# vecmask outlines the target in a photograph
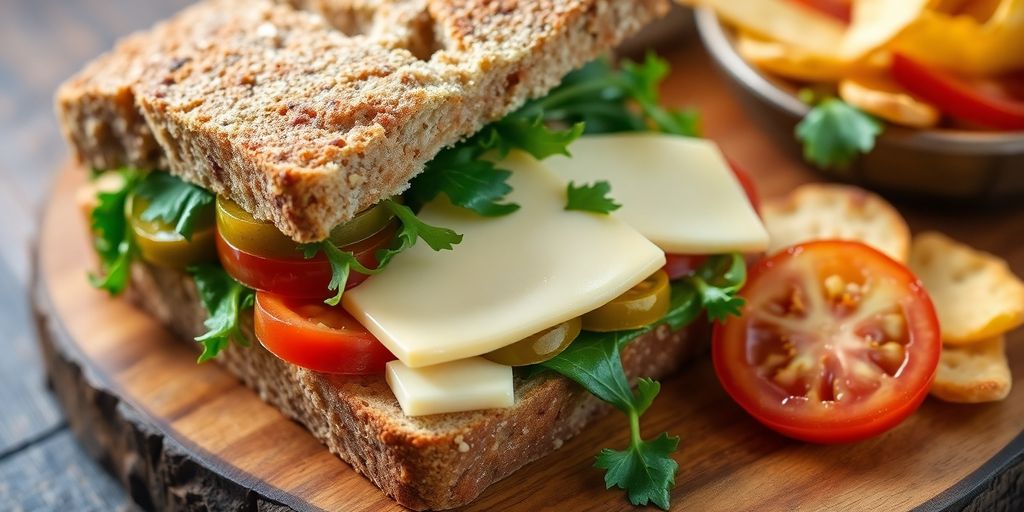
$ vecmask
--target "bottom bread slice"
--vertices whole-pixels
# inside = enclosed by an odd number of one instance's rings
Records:
[[[490,486],[526,464],[554,451],[593,420],[611,409],[569,380],[549,372],[529,379],[515,377],[515,404],[509,408],[415,417],[406,417],[382,376],[339,376],[316,373],[285,363],[256,344],[250,348],[233,346],[221,354],[219,362],[267,401],[301,424],[331,450],[403,506],[417,510],[454,508],[470,502]],[[184,273],[135,262],[128,297],[186,341],[202,332],[205,315],[191,279]],[[663,377],[706,348],[706,338],[689,329],[672,333],[664,326],[632,342],[622,353],[623,366],[631,378],[639,376]],[[251,318],[243,328],[251,331]]]

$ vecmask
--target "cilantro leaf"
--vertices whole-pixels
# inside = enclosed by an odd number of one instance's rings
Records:
[[[844,168],[860,153],[868,153],[873,149],[876,138],[884,130],[884,125],[873,117],[837,98],[826,98],[811,109],[795,128],[796,138],[802,142],[804,158],[810,163],[825,168]]]
[[[596,213],[607,214],[621,207],[621,205],[615,202],[613,198],[609,197],[611,190],[611,185],[606,181],[602,180],[588,185],[576,186],[574,182],[570,182],[567,187],[567,203],[564,209],[569,210],[587,211]]]
[[[89,273],[89,280],[94,287],[104,290],[113,295],[121,293],[127,285],[131,260],[134,249],[133,237],[129,233],[125,211],[127,199],[135,188],[141,176],[139,171],[125,168],[115,171],[119,181],[115,183],[113,179],[107,183],[117,186],[102,187],[97,194],[97,203],[90,213],[90,227],[93,234],[93,245],[100,261],[100,274]]]
[[[409,207],[389,199],[384,202],[403,225],[397,234],[400,244],[398,248],[387,249],[388,253],[386,258],[379,258],[384,262],[389,261],[392,256],[411,246],[415,245],[417,238],[421,239],[435,251],[452,249],[454,245],[461,243],[463,236],[450,229],[430,225],[419,219]]]
[[[584,331],[562,352],[551,359],[527,370],[530,375],[542,368],[552,370],[576,382],[589,392],[626,414],[630,424],[630,445],[623,451],[604,449],[597,458],[595,466],[606,470],[605,481],[608,488],[616,486],[625,490],[631,503],[638,506],[652,503],[667,510],[669,506],[669,490],[673,484],[678,465],[671,456],[678,446],[679,439],[663,433],[653,440],[642,440],[639,419],[649,408],[660,390],[659,382],[646,378],[637,379],[635,390],[631,389],[621,361],[620,351],[631,341],[663,324],[676,331],[693,321],[703,308],[717,308],[715,315],[724,314],[727,305],[739,299],[735,295],[745,281],[745,260],[738,254],[711,256],[693,275],[672,282],[669,310],[659,322],[639,329],[603,333]]]
[[[625,413],[629,419],[631,435],[630,445],[625,451],[603,450],[597,458],[595,466],[606,470],[605,479],[608,488],[615,486],[625,489],[633,505],[644,505],[652,501],[663,509],[668,509],[668,489],[673,483],[678,464],[669,456],[678,443],[678,438],[669,439],[665,433],[650,442],[641,439],[639,418],[650,406],[660,389],[660,384],[650,379],[639,379],[635,394],[630,387],[621,362],[620,347],[623,336],[584,331],[567,349],[542,365],[572,379],[594,395]],[[636,338],[635,331],[627,331],[625,337]]]
[[[481,215],[490,217],[506,215],[515,211],[519,208],[518,204],[501,202],[512,189],[506,182],[511,172],[497,168],[493,162],[482,158],[483,149],[475,144],[461,144],[443,150],[426,164],[425,170],[413,180],[407,194],[414,204],[422,205],[432,200],[439,194],[443,192],[453,204],[473,211]],[[501,143],[492,141],[496,145]]]
[[[502,158],[508,155],[511,150],[517,148],[527,152],[539,160],[555,155],[564,155],[569,156],[568,146],[582,134],[585,126],[582,122],[575,124],[567,130],[551,130],[544,122],[542,116],[537,115],[530,117],[514,113],[492,124],[481,133],[480,146],[486,149],[496,149]]]
[[[203,345],[204,349],[197,362],[202,363],[213,359],[232,342],[248,347],[251,343],[245,333],[241,330],[239,316],[244,310],[252,307],[255,299],[255,293],[230,277],[218,264],[206,264],[190,267],[187,271],[192,275],[202,303],[209,317],[203,322],[208,332],[194,339]]]
[[[595,396],[627,414],[634,409],[634,396],[627,379],[619,356],[620,350],[616,337],[584,330],[563,352],[541,364],[575,381]]]
[[[605,478],[606,488],[618,487],[627,491],[629,500],[635,506],[644,506],[650,502],[665,510],[669,509],[669,490],[675,481],[675,475],[678,470],[678,463],[670,456],[678,447],[679,438],[663,433],[651,441],[640,440],[631,444],[624,452],[605,448],[596,459],[595,467],[606,469]]]
[[[417,217],[409,207],[388,199],[384,203],[395,215],[401,223],[391,247],[378,251],[375,255],[378,263],[376,268],[369,268],[360,263],[353,253],[340,249],[328,240],[299,246],[305,258],[310,259],[322,252],[330,264],[332,271],[332,278],[328,286],[329,291],[337,291],[335,295],[325,300],[326,305],[336,306],[340,303],[350,272],[355,271],[365,275],[375,275],[381,272],[396,255],[413,246],[421,239],[435,251],[450,250],[462,241],[462,235],[450,229],[429,225]]]
[[[686,278],[696,288],[709,319],[713,321],[723,321],[729,316],[738,316],[744,303],[743,298],[736,295],[746,281],[746,263],[742,255],[735,253],[727,255],[718,255],[712,256],[691,275]]]
[[[669,72],[668,62],[649,52],[642,62],[623,60],[619,68],[615,70],[607,59],[598,59],[567,75],[561,84],[544,97],[528,103],[520,112],[525,116],[541,115],[546,122],[569,124],[585,123],[585,133],[603,133],[653,130],[685,136],[699,136],[699,116],[695,111],[666,108],[660,105],[659,86]]]
[[[215,195],[197,186],[187,183],[176,177],[164,172],[154,172],[147,175],[139,184],[135,191],[136,196],[143,198],[147,203],[146,209],[142,211],[140,218],[146,222],[159,221],[174,227],[175,231],[190,241],[196,222],[203,218],[212,220]]]
[[[498,167],[489,153],[493,152],[501,159],[514,149],[521,149],[540,159],[556,154],[568,154],[568,145],[582,134],[584,126],[577,124],[566,130],[553,130],[544,123],[541,116],[525,116],[519,113],[512,113],[501,120],[487,126],[476,135],[452,147],[441,150],[426,166],[424,172],[413,179],[407,195],[413,205],[418,207],[432,200],[440,193],[444,193],[454,205],[469,209],[481,215],[490,217],[510,214],[519,208],[518,204],[502,202],[512,189],[507,183],[511,172]]]

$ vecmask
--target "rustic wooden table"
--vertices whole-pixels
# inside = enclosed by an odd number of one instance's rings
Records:
[[[29,250],[38,218],[38,211],[53,176],[68,158],[66,146],[60,135],[52,109],[52,94],[58,84],[91,58],[110,47],[118,37],[147,26],[188,4],[189,0],[1,0],[0,5],[0,330],[0,407],[0,510],[115,510],[134,509],[122,489],[78,448],[56,403],[48,393],[38,351],[28,301],[27,287],[30,280]]]

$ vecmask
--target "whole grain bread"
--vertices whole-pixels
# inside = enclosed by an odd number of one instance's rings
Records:
[[[509,408],[417,417],[406,417],[382,376],[347,377],[319,374],[282,362],[257,344],[250,348],[232,346],[221,354],[219,361],[265,400],[306,427],[332,451],[402,505],[414,509],[448,509],[469,503],[490,485],[530,462],[549,454],[610,408],[565,378],[551,374],[515,379],[515,405]],[[204,313],[192,281],[185,274],[137,262],[133,264],[130,298],[187,342],[203,331]],[[623,364],[629,376],[663,377],[706,348],[706,338],[687,330],[674,333],[663,327],[630,343],[622,354]]]
[[[235,201],[258,218],[267,220],[299,242],[325,239],[331,228],[382,198],[403,191],[412,177],[438,152],[556,85],[567,72],[604,52],[668,8],[664,0],[204,0],[147,31],[131,35],[65,83],[57,92],[57,109],[64,132],[80,161],[102,170],[122,165],[164,169]]]

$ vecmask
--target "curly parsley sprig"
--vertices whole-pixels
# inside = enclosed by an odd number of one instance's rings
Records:
[[[326,304],[334,306],[340,303],[350,272],[354,271],[367,275],[374,275],[380,273],[396,255],[412,247],[421,239],[435,251],[450,250],[462,241],[462,235],[450,229],[430,225],[418,218],[409,207],[389,199],[383,202],[400,222],[400,226],[390,247],[378,251],[375,255],[377,262],[376,268],[369,268],[360,263],[353,253],[342,250],[328,240],[301,246],[305,259],[310,259],[322,252],[332,267],[332,278],[327,289],[337,291],[335,295],[325,300]]]
[[[669,509],[669,492],[679,465],[671,456],[678,446],[679,438],[662,433],[653,439],[643,440],[639,421],[660,391],[660,384],[650,379],[638,378],[635,390],[631,388],[621,362],[621,350],[636,338],[664,324],[675,331],[691,323],[705,309],[710,319],[722,320],[727,314],[737,314],[738,310],[727,306],[742,300],[735,296],[745,281],[746,274],[742,256],[738,254],[712,256],[692,275],[672,283],[670,310],[659,322],[639,329],[603,333],[583,331],[566,350],[538,366],[556,372],[576,382],[592,394],[623,412],[627,417],[630,427],[630,445],[624,450],[603,449],[596,458],[595,467],[605,469],[605,486],[624,488],[631,503],[638,506],[653,503],[663,509]]]

